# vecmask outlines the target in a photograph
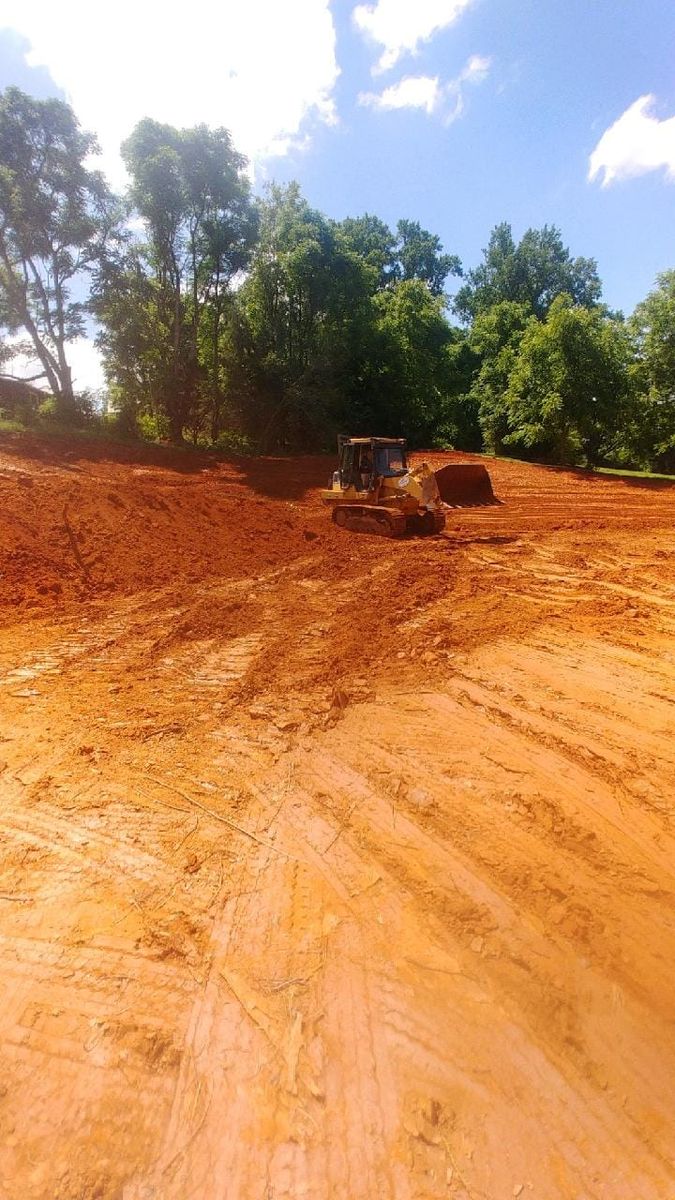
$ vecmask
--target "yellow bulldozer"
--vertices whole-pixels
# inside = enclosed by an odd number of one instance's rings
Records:
[[[435,473],[425,461],[412,467],[408,461],[405,438],[350,437],[341,434],[338,438],[339,464],[328,486],[321,494],[322,501],[332,507],[332,519],[338,527],[396,538],[407,533],[432,534],[441,532],[445,525],[445,508],[496,502],[488,472],[481,464],[447,464]]]

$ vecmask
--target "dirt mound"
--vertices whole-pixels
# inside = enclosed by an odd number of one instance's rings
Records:
[[[0,445],[0,501],[4,518],[0,524],[0,609],[38,609],[58,603],[160,587],[179,581],[238,575],[284,562],[304,553],[315,530],[308,527],[308,514],[296,501],[322,475],[315,460],[308,466],[294,462],[288,480],[288,465],[277,460],[216,462],[203,456],[162,453],[159,447],[133,454],[129,447],[113,448],[106,457],[100,445],[54,449],[30,440]]]

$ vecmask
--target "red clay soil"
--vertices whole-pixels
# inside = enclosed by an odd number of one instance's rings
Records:
[[[395,542],[336,530],[317,498],[333,463],[321,457],[221,461],[165,451],[60,444],[13,437],[0,443],[0,1057],[0,1196],[5,1200],[324,1200],[509,1200],[671,1200],[675,1193],[675,1044],[673,1033],[675,722],[675,488],[487,459],[499,505],[450,510],[444,535]],[[432,454],[433,466],[479,459]]]

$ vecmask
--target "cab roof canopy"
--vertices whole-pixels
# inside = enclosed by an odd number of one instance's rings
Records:
[[[390,446],[406,446],[406,438],[368,437],[350,437],[347,435],[339,435],[339,442],[340,446],[347,444],[354,445]]]

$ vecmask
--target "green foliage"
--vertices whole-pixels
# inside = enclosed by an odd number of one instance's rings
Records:
[[[210,443],[210,449],[216,452],[228,455],[231,454],[242,456],[248,456],[254,453],[255,447],[251,439],[241,432],[234,430],[223,430],[216,440]]]
[[[398,277],[404,280],[420,280],[426,283],[432,295],[441,296],[447,274],[462,275],[462,268],[459,258],[455,255],[443,254],[440,238],[422,229],[418,222],[400,220],[397,225],[398,239]]]
[[[117,209],[101,174],[91,169],[86,162],[98,148],[93,136],[82,131],[69,105],[56,99],[38,101],[11,87],[0,95],[0,324],[11,332],[25,331],[53,395],[63,402],[64,412],[73,401],[72,377],[67,357],[67,344],[85,332],[85,302],[75,298],[77,281],[99,261],[105,243],[115,229]]]
[[[78,427],[82,427],[96,423],[96,416],[90,396],[86,393],[81,395],[69,397],[59,396],[49,396],[39,404],[37,415],[40,421],[51,423],[58,423]]]
[[[564,247],[560,232],[555,226],[545,226],[540,230],[528,229],[517,246],[514,241],[510,225],[504,222],[493,230],[481,264],[468,274],[466,283],[458,292],[454,301],[455,312],[466,322],[503,301],[525,304],[536,317],[543,319],[557,296],[568,293],[576,304],[590,308],[600,302],[601,285],[597,272],[597,265],[593,259],[580,258],[572,259],[568,249]]]
[[[372,292],[384,289],[395,281],[397,274],[396,247],[396,237],[385,223],[375,216],[367,213],[361,217],[345,219],[336,225],[336,230],[346,249],[358,258],[367,274]]]
[[[399,222],[397,236],[381,221],[369,215],[334,223],[309,207],[295,183],[283,188],[271,187],[261,207],[260,239],[249,277],[239,296],[243,327],[239,336],[246,368],[247,394],[258,402],[243,406],[243,425],[260,446],[332,445],[337,429],[363,434],[378,428],[393,433],[406,432],[413,440],[430,439],[456,370],[447,352],[453,336],[444,314],[440,289],[449,270],[459,269],[458,259],[442,254],[439,240],[411,222]]]
[[[407,434],[415,444],[429,443],[434,437],[437,420],[450,386],[452,362],[450,354],[451,332],[444,315],[442,301],[419,279],[407,279],[378,296],[376,302],[379,315],[378,325],[388,344],[387,366],[389,378],[386,399],[388,414],[387,433]]]
[[[663,470],[675,470],[675,270],[670,270],[657,276],[657,287],[637,306],[630,325],[636,344],[637,354],[633,378],[640,398],[639,409],[633,432],[633,439],[643,457]]]
[[[529,321],[522,336],[504,397],[505,409],[509,431],[503,440],[506,445],[523,447],[526,451],[558,463],[596,462],[601,454],[611,452],[612,437],[625,425],[630,401],[629,366],[632,349],[623,326],[597,311],[574,305],[571,297],[562,295],[553,302],[545,322]]]
[[[310,206],[296,184],[269,187],[263,200],[253,202],[243,159],[225,129],[178,129],[150,120],[140,121],[122,148],[131,181],[125,213],[134,220],[121,231],[121,206],[88,162],[97,145],[60,100],[38,101],[12,88],[0,95],[0,334],[0,375],[17,352],[20,331],[51,389],[51,399],[4,377],[5,418],[55,432],[68,428],[101,435],[183,441],[235,453],[333,446],[335,432],[403,434],[414,444],[517,452],[558,462],[597,463],[675,470],[675,269],[664,273],[628,323],[604,307],[595,260],[571,256],[555,226],[527,230],[517,244],[507,222],[494,227],[480,265],[468,272],[453,304],[464,328],[449,323],[444,288],[449,275],[462,276],[461,262],[415,220],[399,220],[394,230],[372,213],[335,222]],[[88,312],[96,314],[111,404],[103,417],[91,398],[73,396],[67,344],[84,332]],[[83,275],[93,278],[91,301],[86,300]]]
[[[295,183],[285,188],[271,186],[260,210],[260,238],[248,279],[238,296],[241,322],[235,333],[245,371],[240,383],[245,394],[257,396],[257,405],[246,404],[241,416],[246,430],[262,447],[319,444],[331,437],[346,399],[358,399],[364,347],[373,331],[375,315],[371,299],[374,271],[360,259],[336,226],[307,204]]]
[[[378,217],[366,214],[358,218],[347,218],[336,226],[344,243],[370,272],[372,282],[371,290],[380,291],[402,281],[417,279],[423,281],[433,295],[442,296],[445,280],[449,274],[462,275],[461,262],[456,255],[445,254],[439,238],[421,227],[418,221],[398,220],[396,236]]]
[[[6,434],[11,433],[24,433],[28,425],[23,421],[6,413],[4,409],[0,409],[0,433]]]
[[[57,402],[54,397],[49,397],[41,402],[38,409],[38,414],[41,419],[50,421],[59,420],[59,411]]]
[[[491,453],[501,453],[510,432],[506,395],[511,374],[517,364],[522,338],[530,322],[536,323],[527,304],[504,300],[478,314],[473,324],[468,341],[479,365],[471,384],[469,396],[477,408],[479,421],[483,434],[486,449]]]
[[[146,243],[129,242],[122,252],[103,263],[96,284],[95,308],[103,327],[100,342],[110,380],[123,390],[130,405],[154,419],[165,415],[171,440],[180,443],[186,430],[195,442],[206,432],[217,438],[226,411],[227,369],[223,352],[233,279],[246,267],[256,232],[256,215],[244,170],[245,158],[234,150],[227,129],[208,130],[204,125],[185,131],[144,119],[121,148],[132,182],[130,199],[146,230]]]

